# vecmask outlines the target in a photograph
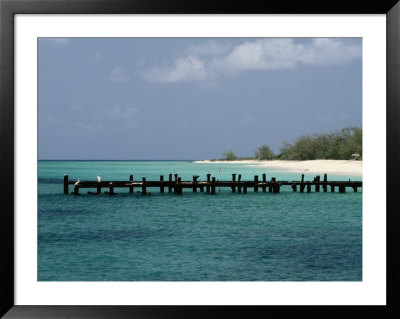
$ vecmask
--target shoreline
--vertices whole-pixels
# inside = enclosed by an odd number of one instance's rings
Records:
[[[242,164],[259,165],[268,168],[284,169],[288,171],[306,173],[322,173],[344,175],[362,176],[362,161],[356,160],[307,160],[303,161],[291,160],[248,160],[226,161],[197,160],[191,163],[205,163],[228,164]]]

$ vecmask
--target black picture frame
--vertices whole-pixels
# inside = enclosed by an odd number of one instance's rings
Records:
[[[239,2],[208,0],[84,0],[0,0],[1,45],[0,58],[0,188],[1,207],[0,220],[1,259],[0,290],[0,314],[6,318],[178,318],[232,317],[234,315],[241,317],[319,317],[352,318],[359,316],[375,318],[391,318],[400,317],[398,302],[399,270],[398,252],[399,236],[399,206],[396,196],[399,173],[398,166],[400,162],[398,138],[400,134],[400,83],[399,79],[400,35],[400,3],[396,0],[305,0],[243,1]],[[14,14],[53,14],[148,14],[338,14],[385,14],[387,21],[387,90],[386,122],[387,170],[386,196],[387,242],[387,306],[221,306],[57,306],[42,306],[14,305],[14,180],[14,38]]]

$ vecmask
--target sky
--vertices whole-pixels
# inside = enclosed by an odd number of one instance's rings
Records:
[[[277,154],[284,142],[293,142],[301,135],[333,132],[349,126],[362,127],[362,38],[60,38],[38,38],[38,152],[40,160],[96,159],[101,160],[191,160],[222,158],[224,152],[231,150],[238,156],[253,156],[258,146],[267,145]]]

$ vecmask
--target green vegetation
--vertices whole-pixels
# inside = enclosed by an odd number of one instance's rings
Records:
[[[271,150],[269,146],[265,145],[261,145],[255,152],[255,157],[259,160],[270,160],[275,158],[276,157],[272,150]]]
[[[231,161],[233,161],[237,159],[237,156],[232,152],[234,151],[230,150],[228,151],[223,153],[224,157],[224,160]]]
[[[348,127],[339,131],[323,134],[303,135],[298,138],[292,143],[284,142],[280,150],[280,154],[276,156],[268,145],[261,145],[255,152],[255,157],[237,157],[232,150],[223,153],[224,158],[218,160],[232,161],[237,160],[254,160],[252,159],[265,160],[277,159],[284,160],[307,160],[324,159],[347,160],[352,158],[351,154],[357,154],[361,155],[356,159],[362,159],[362,129],[357,127]]]
[[[328,134],[318,134],[301,136],[292,144],[285,142],[283,146],[280,149],[279,159],[296,160],[334,159],[339,160],[344,160],[351,159],[351,155],[356,153],[360,155],[360,159],[362,159],[362,129],[355,127],[348,127],[336,132]]]

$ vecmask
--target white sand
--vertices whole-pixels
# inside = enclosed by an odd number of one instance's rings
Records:
[[[239,163],[246,164],[261,165],[268,168],[279,168],[290,171],[297,172],[337,174],[360,176],[362,176],[362,161],[348,160],[318,160],[296,161],[282,161],[278,160],[268,161],[251,160],[235,161],[213,161],[205,160],[203,161],[194,161],[194,163],[211,163],[226,164]]]

